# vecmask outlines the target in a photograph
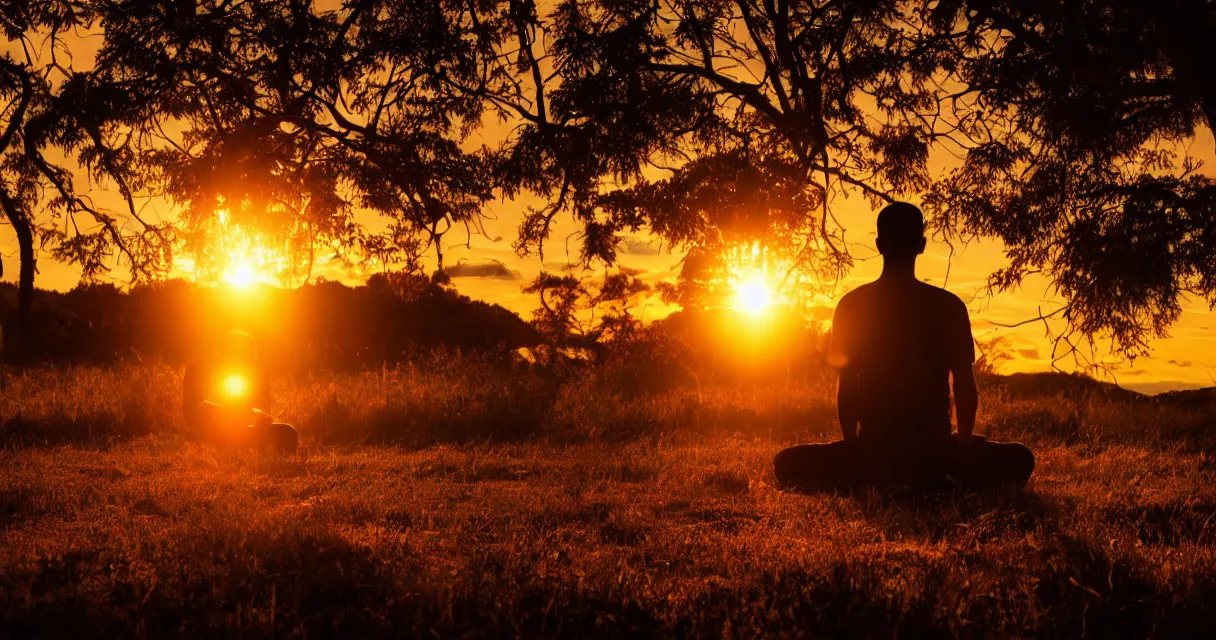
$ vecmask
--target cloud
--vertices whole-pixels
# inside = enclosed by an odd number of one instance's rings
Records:
[[[1036,360],[1040,359],[1041,355],[1039,350],[1035,348],[1017,349],[1017,353],[1023,357],[1029,359]]]
[[[506,280],[520,280],[522,276],[521,272],[508,268],[502,261],[491,260],[480,263],[470,263],[462,261],[445,269],[445,273],[452,278],[486,278]]]
[[[1168,363],[1179,367],[1191,367],[1195,365],[1192,361],[1184,360],[1169,360]]]
[[[619,244],[622,253],[634,255],[659,255],[663,244],[657,240],[645,239],[635,236],[627,236],[622,239]]]
[[[566,273],[575,271],[581,269],[581,265],[562,261],[547,261],[542,263],[542,268],[553,273]]]
[[[647,269],[637,268],[633,268],[622,265],[619,265],[619,271],[627,275],[633,276],[637,276],[648,273]]]

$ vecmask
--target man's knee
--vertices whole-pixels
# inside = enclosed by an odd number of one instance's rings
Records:
[[[812,454],[812,445],[798,445],[778,451],[773,460],[774,472],[778,486],[784,488],[795,484],[804,471],[808,462],[807,458]]]
[[[1017,443],[991,443],[985,443],[988,454],[984,457],[983,464],[992,472],[999,474],[1001,481],[1022,485],[1028,481],[1034,471],[1036,462],[1033,452],[1023,444]]]
[[[1005,445],[1004,456],[1010,469],[1015,471],[1022,482],[1027,481],[1035,469],[1036,461],[1033,452],[1027,447],[1019,443],[1009,443]]]
[[[836,485],[844,483],[853,475],[858,444],[854,441],[839,441],[831,443],[799,445],[782,450],[774,458],[774,471],[778,487],[782,489],[806,489],[812,487]]]

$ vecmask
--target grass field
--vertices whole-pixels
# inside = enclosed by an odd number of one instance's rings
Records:
[[[1216,627],[1216,464],[1208,452],[1216,440],[1210,411],[1093,395],[1049,395],[1017,399],[989,389],[980,420],[995,438],[1021,440],[1035,448],[1040,466],[1021,494],[917,496],[783,494],[772,487],[770,458],[782,445],[834,437],[831,398],[822,382],[680,389],[653,396],[610,396],[592,380],[553,385],[531,375],[501,376],[485,367],[388,371],[285,386],[278,395],[306,439],[298,457],[272,458],[249,452],[222,452],[183,441],[177,422],[176,369],[141,364],[120,369],[51,369],[4,374],[0,411],[7,448],[0,456],[0,637],[165,636],[720,636],[891,637],[895,636],[1186,637]]]

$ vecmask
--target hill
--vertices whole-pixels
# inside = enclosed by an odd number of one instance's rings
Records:
[[[407,294],[388,285],[385,280],[373,278],[367,285],[352,287],[327,280],[292,290],[260,285],[241,290],[224,287],[203,287],[179,279],[136,287],[128,292],[109,284],[81,286],[67,292],[37,290],[33,306],[34,332],[19,345],[13,344],[13,332],[8,332],[6,352],[12,354],[18,346],[32,359],[62,362],[109,363],[125,357],[151,357],[176,365],[189,360],[230,330],[248,331],[257,338],[264,356],[286,364],[345,370],[395,363],[411,352],[438,349],[503,352],[540,342],[539,336],[530,324],[503,307],[471,299],[447,288],[426,282]],[[14,324],[16,287],[0,282],[0,325]]]
[[[1177,390],[1151,395],[1079,374],[1059,372],[1038,372],[983,376],[979,382],[990,391],[1002,393],[1009,399],[1033,399],[1047,397],[1062,397],[1080,400],[1087,399],[1099,399],[1112,402],[1135,403],[1149,403],[1181,408],[1209,409],[1216,405],[1216,387]]]

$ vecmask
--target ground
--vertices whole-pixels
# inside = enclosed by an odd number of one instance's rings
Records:
[[[827,419],[802,435],[745,425],[820,415],[805,395],[787,394],[784,410],[765,394],[719,397],[701,392],[701,406],[734,405],[708,414],[738,424],[676,428],[622,438],[531,435],[506,442],[436,443],[423,446],[327,444],[308,434],[299,456],[281,458],[249,452],[223,452],[187,442],[172,430],[98,443],[11,445],[0,457],[0,608],[0,636],[368,636],[719,636],[890,637],[894,636],[1183,637],[1216,626],[1216,470],[1203,437],[1209,414],[1063,398],[1027,401],[990,397],[986,425],[1003,428],[1035,447],[1039,467],[1024,492],[936,495],[789,495],[772,487],[771,457],[786,443],[832,437]],[[1094,435],[1121,415],[1127,420],[1171,420],[1170,427],[1132,433],[1127,425],[1111,424],[1111,438]]]

